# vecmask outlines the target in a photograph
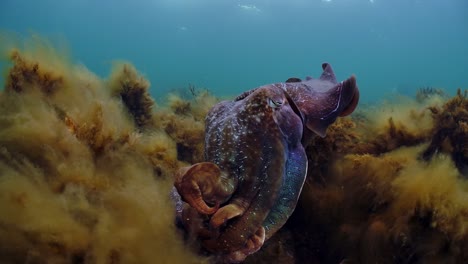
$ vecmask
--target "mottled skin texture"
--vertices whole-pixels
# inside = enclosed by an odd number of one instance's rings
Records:
[[[355,108],[358,102],[359,94],[354,76],[338,84],[329,63],[321,65],[324,71],[319,79],[308,78],[304,81],[293,77],[284,83],[266,85],[244,93],[232,101],[223,101],[212,108],[206,118],[205,155],[206,162],[195,164],[190,167],[181,169],[176,177],[175,187],[186,204],[180,213],[180,218],[187,230],[199,237],[205,249],[221,256],[228,262],[238,262],[260,249],[266,239],[270,238],[278,229],[282,227],[294,210],[304,182],[307,168],[307,159],[304,148],[308,141],[314,134],[325,137],[326,128],[335,121],[337,117],[350,114]]]

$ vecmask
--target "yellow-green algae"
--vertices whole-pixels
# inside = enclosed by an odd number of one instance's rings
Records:
[[[17,49],[8,50],[12,65],[7,74],[5,87],[0,96],[0,257],[2,263],[207,263],[207,259],[199,256],[184,244],[183,237],[174,225],[175,211],[169,195],[172,186],[172,175],[182,162],[177,160],[176,142],[163,128],[158,120],[153,120],[153,102],[148,93],[149,83],[129,64],[117,65],[108,80],[102,80],[82,66],[73,65],[44,42],[35,40],[30,49],[21,50]],[[159,114],[164,117],[170,115],[170,110]]]

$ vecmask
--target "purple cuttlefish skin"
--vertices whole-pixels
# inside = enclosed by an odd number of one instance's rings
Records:
[[[307,169],[307,158],[304,150],[309,138],[314,134],[324,137],[328,126],[334,122],[337,117],[351,114],[357,106],[359,99],[359,93],[354,75],[343,82],[337,82],[331,66],[324,62],[322,75],[318,79],[308,78],[303,81],[297,78],[290,78],[286,82],[267,85],[245,92],[232,101],[223,101],[213,107],[206,117],[205,146],[205,162],[183,169],[177,176],[175,185],[182,199],[188,203],[181,214],[186,216],[185,226],[199,236],[205,249],[224,256],[230,261],[240,261],[260,248],[266,240],[282,227],[294,210],[305,180]]]

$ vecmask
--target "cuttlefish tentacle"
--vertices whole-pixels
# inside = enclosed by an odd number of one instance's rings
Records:
[[[210,220],[210,226],[214,228],[218,228],[224,224],[229,220],[235,217],[240,216],[245,212],[246,208],[246,207],[238,205],[237,203],[231,203],[222,207],[214,214]]]
[[[232,194],[235,188],[234,184],[231,182],[232,180],[224,175],[216,164],[209,162],[201,162],[188,167],[183,168],[177,172],[174,185],[184,201],[197,210],[199,213],[209,215],[214,213],[218,210],[220,203]],[[216,204],[213,206],[209,206],[206,201]]]
[[[266,239],[266,236],[265,229],[262,225],[255,233],[247,242],[244,248],[231,252],[225,256],[226,260],[232,263],[236,263],[244,261],[246,257],[258,251],[263,245]]]
[[[189,234],[195,237],[202,239],[209,239],[217,236],[216,230],[213,230],[209,228],[204,224],[209,216],[201,214],[196,209],[192,207],[188,204],[185,204],[181,212],[180,219],[182,224]]]

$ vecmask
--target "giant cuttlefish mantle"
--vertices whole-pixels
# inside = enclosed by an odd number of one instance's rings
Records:
[[[238,262],[261,248],[265,240],[271,237],[278,229],[282,227],[294,210],[305,180],[307,169],[307,158],[305,152],[306,139],[315,134],[325,137],[327,127],[335,121],[337,117],[351,114],[357,106],[359,99],[359,93],[354,75],[343,82],[337,82],[334,72],[328,63],[323,63],[323,74],[317,79],[308,77],[303,81],[297,78],[290,78],[286,82],[267,85],[245,92],[233,100],[220,102],[211,109],[206,117],[205,146],[205,161],[180,170],[176,176],[175,188],[186,203],[180,211],[179,216],[186,229],[198,237],[206,250],[222,256],[225,261]]]

